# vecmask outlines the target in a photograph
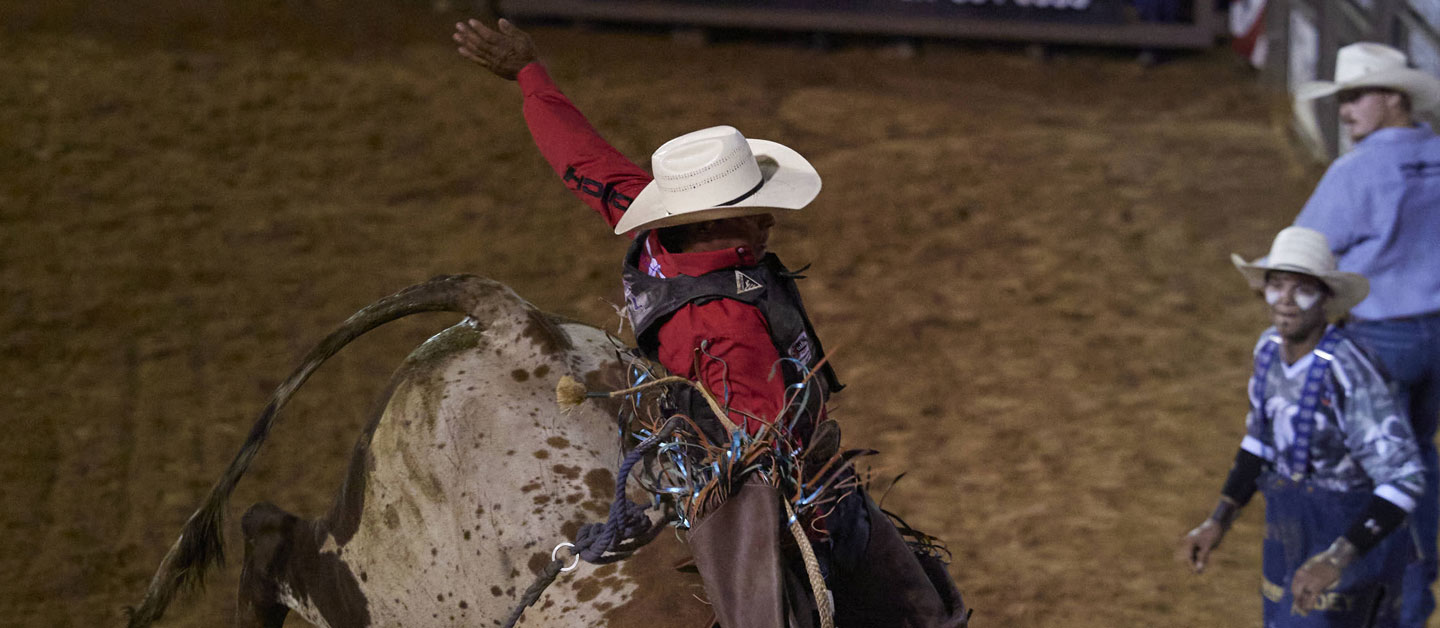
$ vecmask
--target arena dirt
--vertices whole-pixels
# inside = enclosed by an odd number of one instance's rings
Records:
[[[980,626],[1232,626],[1258,623],[1260,508],[1246,513],[1205,577],[1190,576],[1171,556],[1179,536],[1208,512],[1242,432],[1248,351],[1265,318],[1226,258],[1231,250],[1255,257],[1298,210],[1319,171],[1297,156],[1255,76],[1223,49],[1144,69],[1127,53],[1067,50],[1044,59],[1002,46],[929,45],[914,59],[865,41],[828,50],[745,37],[696,47],[657,33],[544,26],[534,32],[557,81],[619,149],[641,163],[665,139],[702,126],[729,122],[753,137],[780,140],[806,154],[824,176],[824,191],[809,210],[781,217],[771,244],[792,267],[812,264],[801,288],[847,388],[835,401],[848,445],[878,447],[877,487],[906,471],[884,504],[950,543],[953,570]],[[16,7],[0,49],[0,447],[0,625],[117,626],[190,513],[234,454],[272,389],[314,342],[361,305],[436,274],[466,272],[498,278],[544,309],[615,328],[621,241],[567,193],[534,150],[520,117],[518,89],[459,60],[448,41],[449,15],[424,15],[389,39],[385,21],[359,19],[286,37],[288,22],[194,31],[157,9],[104,29],[69,28],[37,6]],[[340,481],[349,451],[389,374],[411,348],[455,319],[428,314],[386,327],[360,340],[318,372],[290,407],[231,504],[230,565],[214,574],[209,588],[172,606],[167,626],[223,626],[233,612],[238,512],[261,498],[308,517],[324,513]]]

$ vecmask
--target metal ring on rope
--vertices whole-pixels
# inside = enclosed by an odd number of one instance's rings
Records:
[[[581,559],[578,553],[573,553],[574,544],[569,542],[562,542],[553,548],[551,556],[552,560],[559,560],[557,555],[561,548],[566,548],[572,551],[573,562],[568,566],[560,568],[560,572],[565,573],[573,571],[577,568]]]

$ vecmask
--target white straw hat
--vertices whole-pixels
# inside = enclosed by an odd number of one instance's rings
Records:
[[[1328,310],[1331,317],[1337,317],[1346,313],[1368,295],[1369,287],[1368,279],[1360,274],[1336,270],[1336,262],[1326,238],[1322,233],[1305,227],[1291,226],[1278,233],[1267,256],[1249,264],[1237,254],[1231,254],[1231,261],[1246,279],[1252,289],[1259,290],[1263,289],[1268,271],[1282,271],[1299,273],[1316,277],[1329,287],[1332,294]]]
[[[1373,42],[1359,42],[1340,48],[1336,55],[1335,81],[1310,81],[1302,84],[1296,88],[1295,95],[1298,100],[1310,100],[1331,95],[1344,90],[1363,88],[1389,88],[1410,95],[1413,111],[1425,111],[1440,103],[1440,79],[1426,72],[1408,67],[1408,60],[1405,53],[1393,47]]]
[[[798,210],[807,205],[821,190],[820,177],[810,163],[792,149],[775,142],[746,138],[731,126],[717,126],[688,133],[666,142],[653,153],[651,166],[655,179],[634,198],[616,226],[615,233],[621,234],[640,229],[647,229],[768,212],[779,209]]]

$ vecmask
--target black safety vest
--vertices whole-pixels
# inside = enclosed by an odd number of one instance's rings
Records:
[[[633,241],[624,260],[622,274],[628,311],[638,346],[646,357],[658,361],[658,330],[675,311],[689,303],[703,303],[723,298],[733,299],[756,307],[767,322],[771,340],[781,358],[791,358],[805,366],[803,370],[788,360],[781,360],[786,388],[803,380],[803,372],[817,372],[811,379],[812,386],[818,379],[820,395],[811,394],[810,419],[818,416],[818,405],[825,402],[831,392],[839,391],[843,387],[829,362],[821,363],[826,354],[805,311],[795,280],[801,276],[788,270],[773,253],[767,253],[756,266],[716,270],[697,277],[682,275],[666,278],[652,277],[639,267],[639,260],[648,234],[640,233]]]

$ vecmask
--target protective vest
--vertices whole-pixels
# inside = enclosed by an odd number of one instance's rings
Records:
[[[782,360],[783,375],[787,390],[804,379],[804,373],[817,371],[810,381],[813,391],[806,411],[813,421],[829,394],[843,388],[829,362],[819,364],[826,354],[804,309],[795,281],[802,276],[788,270],[774,254],[767,253],[757,266],[716,270],[697,277],[683,275],[667,278],[651,277],[638,266],[647,234],[641,233],[633,241],[624,260],[622,275],[629,315],[640,351],[649,359],[658,360],[658,329],[676,310],[689,303],[699,304],[723,298],[733,299],[756,307],[767,322],[771,340]],[[797,364],[782,358],[790,358],[803,365],[803,371]],[[809,436],[806,428],[801,436]]]

